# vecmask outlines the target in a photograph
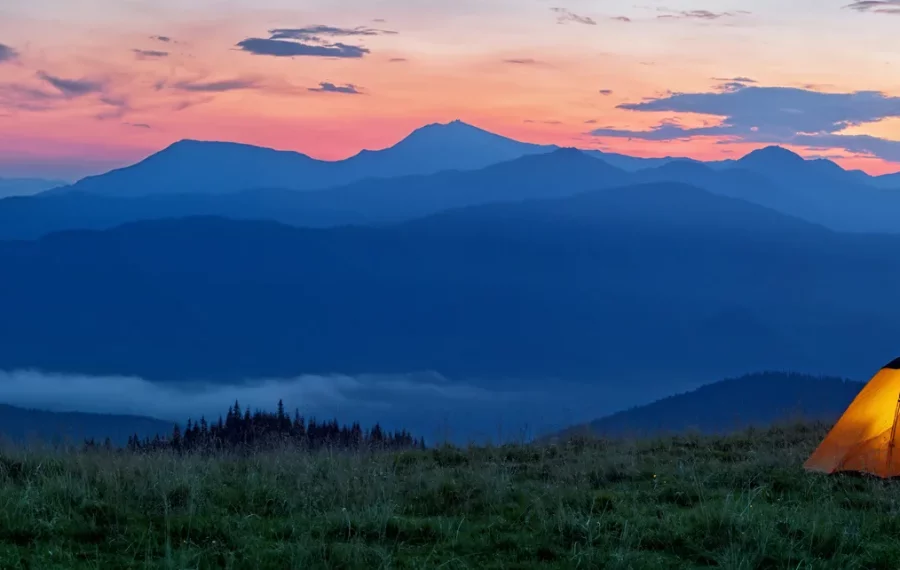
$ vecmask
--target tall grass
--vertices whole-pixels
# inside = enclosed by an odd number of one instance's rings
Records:
[[[827,431],[820,425],[794,425],[721,437],[690,436],[617,442],[579,438],[562,444],[398,451],[304,452],[289,448],[248,453],[190,454],[8,449],[0,455],[0,568],[261,568],[630,568],[900,568],[900,491],[894,483],[860,477],[827,477],[805,473],[800,465]]]

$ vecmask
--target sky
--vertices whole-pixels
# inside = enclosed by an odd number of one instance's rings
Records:
[[[773,143],[875,174],[900,171],[900,43],[896,42],[900,0],[647,0],[637,3],[606,0],[231,0],[16,0],[0,3],[0,176],[40,176],[72,180],[136,161],[180,139],[228,140],[299,151],[328,161],[392,145],[418,126],[458,119],[518,140],[615,151],[640,156],[689,156],[703,160],[738,157],[755,148]]]

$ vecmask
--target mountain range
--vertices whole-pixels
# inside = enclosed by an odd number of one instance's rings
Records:
[[[132,374],[155,380],[199,379],[217,381],[290,376],[303,373],[387,373],[434,370],[455,378],[591,379],[614,378],[636,391],[644,383],[672,386],[759,369],[791,369],[852,376],[893,355],[900,340],[900,314],[893,300],[900,287],[900,236],[837,233],[763,207],[677,183],[658,183],[597,191],[559,198],[467,207],[383,227],[294,228],[269,221],[187,218],[139,222],[104,231],[74,231],[51,234],[35,241],[0,241],[0,263],[6,275],[0,284],[0,369],[36,369],[104,374]]]
[[[134,165],[30,197],[0,200],[0,239],[32,239],[50,232],[71,229],[104,229],[132,221],[189,216],[219,216],[238,219],[266,219],[299,226],[322,227],[352,224],[378,224],[408,220],[450,208],[490,203],[568,196],[592,190],[653,182],[681,182],[718,194],[745,200],[839,231],[897,233],[894,212],[900,211],[900,192],[883,188],[893,177],[871,177],[860,171],[847,171],[825,159],[807,160],[778,146],[756,150],[738,160],[705,163],[681,158],[641,159],[600,152],[520,143],[457,121],[449,124],[424,126],[393,147],[378,151],[368,151],[342,161],[318,161],[302,154],[229,143],[182,141]]]
[[[229,143],[181,141],[131,166],[37,194],[0,199],[0,370],[28,369],[107,376],[134,375],[155,382],[201,381],[221,385],[261,378],[290,378],[306,374],[404,374],[430,370],[490,392],[498,386],[575,385],[596,387],[597,413],[659,394],[688,390],[705,381],[760,370],[792,370],[857,378],[894,356],[900,341],[900,312],[894,300],[900,287],[900,241],[893,219],[900,206],[900,190],[891,189],[896,176],[873,177],[826,160],[807,160],[779,146],[759,149],[739,159],[707,163],[675,157],[646,159],[588,150],[522,143],[459,122],[422,127],[393,147],[329,163],[295,153]]]

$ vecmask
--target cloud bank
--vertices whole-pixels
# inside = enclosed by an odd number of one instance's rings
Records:
[[[303,375],[291,378],[257,379],[238,384],[156,383],[132,376],[97,376],[21,370],[0,372],[0,403],[44,410],[126,414],[148,416],[183,424],[189,418],[197,420],[201,414],[213,421],[238,399],[243,408],[273,410],[280,398],[288,410],[298,409],[304,415],[321,419],[335,418],[344,423],[355,421],[370,425],[378,421],[388,429],[406,428],[433,441],[444,437],[463,443],[472,440],[519,438],[525,429],[535,433],[558,429],[608,413],[616,404],[596,386],[570,385],[557,382],[525,383],[513,380],[492,382],[488,385],[452,381],[436,373],[347,375]]]
[[[747,84],[747,78],[735,78],[711,92],[673,93],[639,102],[618,105],[619,109],[645,113],[652,112],[679,113],[710,116],[719,122],[711,126],[685,127],[673,120],[662,121],[651,129],[642,131],[611,128],[595,129],[589,133],[595,136],[631,138],[652,141],[684,140],[694,137],[720,137],[727,142],[743,142],[798,145],[816,148],[841,148],[850,152],[869,154],[891,161],[900,161],[900,142],[864,135],[840,134],[848,128],[900,116],[900,98],[875,91],[861,91],[846,93],[827,93],[805,89],[782,87],[764,87]]]

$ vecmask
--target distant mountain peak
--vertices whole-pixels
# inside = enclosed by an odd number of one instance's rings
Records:
[[[438,135],[442,136],[451,135],[463,136],[467,134],[472,135],[487,135],[495,137],[500,136],[465,122],[455,119],[446,123],[437,122],[428,124],[414,130],[405,138],[416,138],[423,135]]]
[[[771,145],[760,149],[754,150],[743,157],[737,162],[742,163],[750,161],[759,161],[772,162],[776,161],[780,163],[799,163],[804,162],[803,157],[783,147],[775,145]]]

